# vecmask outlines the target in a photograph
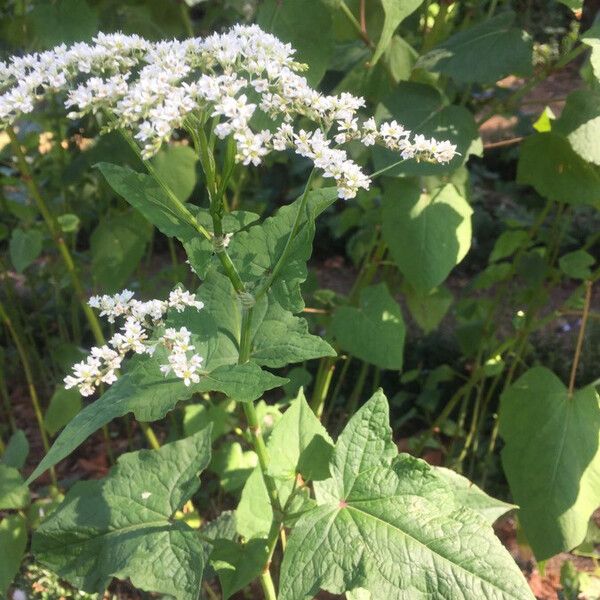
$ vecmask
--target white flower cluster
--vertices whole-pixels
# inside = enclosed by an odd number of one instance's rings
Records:
[[[142,302],[135,299],[133,292],[126,290],[112,296],[107,295],[90,297],[89,306],[100,310],[100,316],[106,316],[109,323],[114,323],[117,318],[124,318],[125,321],[119,332],[115,333],[106,345],[92,348],[88,357],[83,361],[73,366],[73,373],[64,379],[65,389],[77,387],[83,396],[90,396],[100,384],[112,384],[116,379],[123,360],[129,352],[152,355],[159,344],[165,346],[168,351],[168,363],[159,367],[166,376],[172,371],[176,377],[183,379],[186,386],[199,381],[198,371],[203,361],[202,357],[192,352],[196,349],[190,342],[192,334],[184,327],[179,329],[167,328],[163,334],[155,339],[150,339],[149,331],[162,325],[163,319],[169,309],[181,312],[188,306],[199,310],[203,308],[203,303],[195,299],[195,294],[180,288],[171,291],[167,301],[153,300]]]
[[[214,133],[221,139],[232,135],[237,147],[236,160],[246,165],[258,165],[269,152],[290,149],[312,160],[325,176],[335,179],[341,198],[353,198],[360,188],[368,189],[370,180],[343,149],[332,147],[353,140],[369,145],[379,143],[407,158],[446,163],[456,155],[454,144],[412,135],[394,121],[377,126],[374,120],[359,121],[357,113],[365,101],[348,93],[325,95],[311,88],[304,77],[298,74],[305,66],[293,61],[293,48],[257,27],[237,25],[226,33],[179,41],[149,42],[135,35],[99,34],[91,45],[78,43],[70,47],[62,45],[46,52],[13,58],[0,66],[0,124],[12,124],[20,115],[32,112],[36,103],[48,94],[66,92],[65,105],[71,118],[100,111],[110,116],[116,127],[130,130],[141,145],[144,158],[150,158],[172,134],[174,129],[184,127],[189,116],[213,117]],[[257,111],[267,114],[274,122],[273,131],[255,129],[252,120]],[[314,131],[295,130],[293,124],[300,118],[314,122]],[[333,129],[333,139],[326,138]]]

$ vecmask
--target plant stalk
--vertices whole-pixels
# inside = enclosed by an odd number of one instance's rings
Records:
[[[579,363],[581,356],[587,323],[589,315],[592,295],[592,281],[585,281],[585,298],[583,311],[574,357],[569,380],[568,394],[569,398],[572,398],[575,390],[576,376]]]

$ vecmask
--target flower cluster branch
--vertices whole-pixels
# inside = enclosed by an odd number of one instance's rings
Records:
[[[183,41],[150,42],[136,35],[100,34],[89,44],[61,45],[49,51],[13,58],[0,65],[0,126],[10,126],[22,115],[32,112],[38,103],[49,95],[62,94],[70,117],[76,119],[86,114],[104,113],[110,117],[112,126],[130,131],[141,146],[144,159],[153,156],[176,129],[184,127],[187,118],[200,117],[202,122],[211,117],[214,134],[221,139],[232,137],[236,145],[235,161],[246,165],[259,165],[270,152],[290,150],[311,160],[324,176],[335,180],[341,198],[353,198],[360,189],[368,189],[371,180],[341,146],[353,140],[368,146],[377,143],[399,153],[402,158],[447,163],[456,155],[456,147],[449,142],[415,136],[394,121],[378,125],[373,118],[362,120],[357,113],[365,104],[363,99],[350,94],[326,95],[312,89],[301,73],[306,67],[294,60],[294,48],[255,26],[237,25],[227,32]],[[257,125],[265,116],[272,122],[269,129]],[[297,128],[301,119],[304,128]]]

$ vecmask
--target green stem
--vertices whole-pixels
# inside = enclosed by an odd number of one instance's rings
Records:
[[[45,202],[34,179],[33,175],[13,128],[9,126],[6,130],[12,145],[22,177],[30,194],[34,200],[39,211],[47,227],[62,258],[71,279],[74,290],[92,331],[96,343],[101,346],[105,344],[105,340],[99,320],[89,305],[72,256],[62,236],[57,222]],[[109,442],[107,429],[104,425],[103,430],[105,437]]]
[[[573,361],[570,375],[568,391],[569,398],[572,398],[575,390],[576,376],[585,337],[585,332],[590,309],[592,293],[592,285],[591,281],[585,281],[586,291],[582,317]]]
[[[44,200],[34,180],[33,175],[13,128],[8,126],[6,130],[9,137],[23,180],[41,215],[62,258],[83,311],[87,319],[95,339],[99,345],[103,345],[105,341],[100,324],[95,314],[87,302],[83,287],[78,275],[72,256],[61,234],[59,226]]]
[[[358,406],[358,402],[364,388],[370,365],[366,362],[363,362],[360,369],[357,381],[348,402],[347,409],[348,414],[352,415],[355,413]]]
[[[31,366],[29,362],[27,354],[21,340],[16,331],[9,315],[2,304],[0,302],[0,318],[4,323],[13,340],[18,352],[26,379],[33,408],[44,449],[47,454],[50,447],[44,424],[43,414],[35,386]],[[57,479],[53,466],[50,470],[50,475],[53,486],[57,488]]]
[[[304,214],[306,209],[308,197],[313,180],[317,170],[313,168],[309,176],[304,189],[291,231],[281,254],[270,275],[257,290],[256,295],[257,300],[263,296],[268,291],[276,277],[285,264],[290,252],[292,243],[297,234]]]
[[[337,357],[327,357],[321,360],[310,405],[316,416],[320,419],[322,416],[325,402],[336,366]]]

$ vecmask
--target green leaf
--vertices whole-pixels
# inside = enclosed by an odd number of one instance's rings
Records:
[[[29,503],[29,491],[22,478],[19,472],[16,468],[4,464],[0,464],[0,510],[9,509],[20,509],[26,507]]]
[[[529,34],[513,26],[515,18],[513,12],[505,12],[497,16],[483,21],[456,33],[419,59],[415,67],[445,74],[460,83],[492,83],[510,74],[524,76],[529,76],[532,71],[532,56],[533,44]],[[476,56],[477,60],[472,59]]]
[[[17,429],[10,439],[0,459],[0,463],[16,469],[22,469],[25,463],[29,450],[29,443],[23,430]]]
[[[502,454],[502,462],[514,500],[520,506],[519,517],[527,538],[538,560],[544,560],[560,552],[574,548],[584,539],[589,518],[600,503],[600,434],[600,398],[592,386],[579,390],[570,398],[567,388],[555,374],[543,367],[533,367],[522,376],[502,395],[499,415],[500,433],[506,442]]]
[[[597,79],[600,79],[600,23],[596,23],[581,36],[581,41],[591,48],[590,62],[594,75]]]
[[[235,424],[232,413],[236,403],[229,400],[225,400],[218,403],[200,404],[192,404],[184,406],[183,423],[183,429],[186,436],[192,435],[211,424],[213,441],[232,430]]]
[[[333,441],[308,404],[301,390],[298,397],[293,401],[275,426],[269,438],[268,444],[270,460],[268,468],[268,473],[277,479],[295,480],[300,473],[305,481],[313,480],[318,481],[329,477],[329,460],[333,447]]]
[[[411,315],[423,332],[427,334],[432,332],[437,328],[448,311],[454,300],[452,293],[446,287],[439,287],[427,292],[420,292],[416,290],[406,282],[402,288],[405,299]]]
[[[295,59],[308,65],[309,69],[306,76],[310,84],[314,86],[321,80],[329,64],[334,48],[331,15],[326,5],[320,0],[286,0],[282,2],[275,0],[262,0],[257,17],[257,22],[264,30],[272,33],[281,40],[289,43],[296,50]]]
[[[273,519],[273,514],[268,493],[264,481],[262,471],[258,465],[252,472],[245,483],[238,506],[236,510],[236,522],[237,532],[243,537],[248,540],[252,539],[267,538]]]
[[[391,438],[387,401],[379,391],[352,418],[337,441],[331,463],[332,480],[314,485],[319,505],[300,518],[289,539],[282,565],[279,595],[280,600],[301,600],[316,595],[320,588],[337,595],[360,587],[370,592],[374,598],[400,599],[426,595],[433,598],[476,600],[483,598],[521,599],[534,600],[527,583],[509,554],[495,537],[490,526],[476,513],[455,503],[452,491],[427,463],[406,455],[399,455]]]
[[[74,214],[70,213],[66,213],[61,215],[57,217],[57,221],[62,231],[66,233],[71,233],[75,232],[79,229],[80,225],[80,220],[78,216]]]
[[[231,242],[229,250],[232,259],[238,268],[241,277],[245,282],[254,283],[272,272],[286,246],[302,201],[299,199],[291,204],[280,208],[276,214],[259,224],[237,234]],[[289,248],[287,260],[272,283],[271,292],[282,307],[295,313],[305,308],[299,286],[308,278],[306,264],[312,253],[312,243],[315,231],[314,221],[318,215],[336,200],[337,196],[336,188],[325,188],[308,193],[305,212],[300,221],[300,227]]]
[[[212,260],[214,256],[214,248],[212,243],[203,236],[197,235],[183,243],[191,267],[198,275],[202,279],[206,278]],[[234,211],[223,215],[222,224],[224,234],[234,233],[245,228],[255,221],[260,217],[253,213],[245,211]],[[212,218],[208,209],[199,209],[196,213],[196,219],[209,231],[213,232],[213,227]]]
[[[42,250],[42,245],[43,237],[40,231],[33,229],[25,231],[19,228],[15,228],[12,233],[9,245],[9,252],[11,261],[18,273],[21,273],[38,258]]]
[[[138,214],[130,210],[123,213],[115,214],[110,217],[102,219],[90,237],[90,246],[94,279],[105,293],[114,293],[122,289],[136,269],[145,252],[151,233],[151,229],[146,221]]]
[[[202,378],[198,386],[198,391],[218,391],[239,402],[250,402],[259,398],[266,391],[284,385],[288,380],[274,375],[261,369],[254,361],[243,364],[225,365],[216,369]]]
[[[257,464],[257,455],[253,450],[244,451],[239,442],[226,441],[214,454],[210,469],[219,476],[219,482],[224,491],[230,493],[235,492],[243,487]]]
[[[513,255],[518,249],[529,241],[529,237],[526,231],[522,230],[505,230],[497,239],[489,258],[490,263],[496,262]]]
[[[166,145],[152,158],[151,163],[160,178],[181,202],[185,202],[192,193],[196,185],[197,177],[196,164],[198,159],[192,147],[180,145],[178,146]]]
[[[26,550],[28,537],[26,520],[23,516],[17,514],[5,516],[0,522],[0,597],[4,596],[13,580],[17,574]]]
[[[384,21],[380,36],[371,60],[371,64],[375,65],[388,47],[393,37],[395,31],[402,21],[412,13],[422,4],[423,0],[406,0],[402,2],[395,0],[380,0],[384,13]]]
[[[596,262],[594,257],[584,250],[580,249],[566,254],[560,257],[559,264],[561,271],[571,278],[584,280],[591,277],[591,268]]]
[[[121,196],[164,234],[169,237],[176,237],[183,242],[187,241],[199,235],[186,217],[177,206],[174,201],[151,176],[109,163],[101,162],[96,165],[103,175],[112,189]]]
[[[543,111],[538,118],[533,124],[533,128],[539,133],[543,133],[552,131],[552,125],[556,118],[555,114],[549,106],[546,106]]]
[[[268,548],[265,539],[251,539],[246,543],[242,544],[227,540],[216,540],[210,559],[213,566],[219,577],[222,589],[223,600],[227,600],[236,592],[244,588],[260,575],[268,559]]]
[[[457,505],[468,507],[481,515],[491,525],[497,520],[508,512],[518,508],[516,505],[510,504],[499,500],[490,496],[466,478],[452,470],[442,467],[434,467],[437,474],[447,483],[454,493],[455,501]]]
[[[49,406],[44,416],[44,425],[49,434],[53,436],[79,413],[82,407],[82,399],[77,389],[70,389],[68,390],[61,386],[56,389],[50,400]]]
[[[309,333],[307,323],[304,319],[294,316],[274,301],[270,301],[264,318],[253,340],[253,349],[250,357],[258,364],[273,368],[283,367],[291,363],[297,363],[316,358],[336,355],[335,350],[322,338]]]
[[[559,119],[554,124],[552,131],[567,138],[573,150],[583,159],[596,165],[600,165],[600,148],[598,148],[597,140],[600,135],[600,91],[592,90],[578,90],[570,94]]]
[[[210,429],[206,429],[193,436],[164,446],[160,450],[132,452],[119,457],[117,464],[103,480],[77,483],[71,488],[62,504],[36,531],[33,538],[32,550],[38,561],[85,591],[103,593],[112,577],[129,578],[134,586],[144,590],[168,594],[182,600],[196,600],[206,560],[205,552],[197,532],[171,516],[189,500],[199,487],[198,475],[210,462]]]
[[[519,163],[517,170],[517,183],[531,185],[542,196],[548,199],[573,204],[588,204],[596,208],[600,208],[600,168],[585,161],[572,149],[567,139],[554,133],[533,134],[521,143]]]
[[[464,258],[471,244],[471,207],[452,184],[447,184],[431,194],[422,191],[418,180],[387,179],[385,187],[382,218],[384,239],[388,243],[393,260],[412,286],[423,293],[436,287],[444,281],[452,269]]]
[[[395,87],[393,92],[378,105],[375,115],[377,122],[395,119],[415,134],[421,134],[441,140],[448,140],[457,145],[458,155],[449,163],[444,165],[412,161],[406,162],[388,171],[385,175],[436,175],[453,171],[462,165],[471,154],[481,155],[483,149],[478,130],[472,115],[465,107],[450,105],[445,97],[435,88],[429,85],[412,82],[400,82]],[[399,154],[376,145],[373,149],[373,159],[377,170],[387,167],[400,161]]]
[[[95,10],[91,8],[86,0],[57,0],[53,2],[36,3],[28,16],[30,20],[32,33],[34,38],[34,44],[36,48],[45,49],[64,43],[69,44],[79,41],[88,41],[98,32],[98,16]]]
[[[390,294],[385,283],[381,283],[376,285],[367,287],[360,291],[359,307],[341,306],[335,310],[331,324],[331,329],[334,336],[341,348],[360,359],[381,368],[398,370],[402,369],[405,332],[405,326],[400,307],[396,301]]]

